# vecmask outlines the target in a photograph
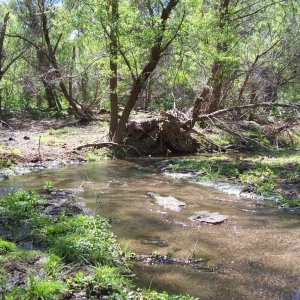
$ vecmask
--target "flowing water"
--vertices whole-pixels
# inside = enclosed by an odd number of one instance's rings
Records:
[[[4,194],[15,188],[28,188],[41,189],[46,179],[51,179],[57,188],[80,187],[84,182],[84,192],[80,194],[87,206],[93,209],[95,213],[111,219],[113,230],[120,242],[137,254],[157,254],[166,255],[181,259],[193,258],[202,259],[206,262],[204,267],[175,264],[148,265],[141,263],[133,263],[133,269],[137,277],[137,285],[141,287],[149,287],[159,290],[166,290],[172,293],[187,293],[203,299],[283,299],[300,300],[300,215],[284,212],[266,202],[257,201],[223,193],[215,189],[160,174],[155,165],[155,160],[120,161],[106,161],[22,175],[0,183],[0,193]],[[197,224],[188,218],[198,211],[218,212],[229,217],[225,223],[216,225]],[[179,212],[170,211],[158,206],[148,194],[150,192],[164,196],[172,196],[186,203],[186,207]]]

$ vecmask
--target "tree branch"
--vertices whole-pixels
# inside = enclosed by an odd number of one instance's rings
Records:
[[[212,113],[198,116],[196,120],[198,121],[215,117],[226,113],[238,110],[254,108],[263,107],[276,107],[289,108],[299,110],[300,108],[300,104],[289,104],[277,103],[261,102],[263,103],[254,104],[250,104],[238,106],[234,106],[229,108],[223,109],[213,112]]]

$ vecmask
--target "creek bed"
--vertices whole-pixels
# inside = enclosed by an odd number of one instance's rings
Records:
[[[94,212],[111,219],[113,232],[118,236],[119,241],[134,252],[141,255],[159,255],[174,258],[183,261],[190,258],[203,261],[200,265],[133,262],[133,269],[137,276],[137,285],[177,293],[188,293],[203,299],[283,299],[300,300],[300,214],[286,213],[280,210],[270,202],[258,201],[224,193],[215,189],[188,182],[186,179],[168,177],[161,174],[156,167],[155,160],[136,160],[134,161],[106,161],[43,171],[19,176],[0,183],[0,193],[4,194],[15,188],[25,188],[42,189],[45,180],[51,180],[56,188],[77,188],[83,184],[85,190],[80,195]],[[220,224],[213,225],[192,221],[190,217],[198,211],[214,212],[227,216],[227,220]],[[181,210],[175,211],[159,205],[153,200],[153,194],[165,197],[171,196],[186,204]]]

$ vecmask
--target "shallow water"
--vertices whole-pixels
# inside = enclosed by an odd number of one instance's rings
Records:
[[[208,269],[194,268],[190,266],[170,265],[145,265],[137,262],[133,266],[139,286],[179,293],[188,293],[203,299],[300,299],[300,215],[284,213],[267,203],[226,194],[214,189],[189,182],[185,179],[176,179],[159,173],[155,166],[154,160],[141,160],[139,161],[108,161],[22,175],[0,183],[0,193],[6,193],[12,189],[21,187],[41,189],[46,179],[51,179],[57,188],[76,187],[84,185],[84,192],[80,195],[95,214],[99,214],[111,219],[113,229],[119,240],[135,253],[142,254],[155,254],[171,255],[176,258],[202,258],[207,260]],[[218,212],[228,216],[228,221],[218,225],[197,224],[189,220],[189,216],[198,211]],[[160,208],[148,194],[150,192],[164,196],[173,196],[187,205],[181,212],[175,212]],[[213,273],[210,268],[216,268]]]

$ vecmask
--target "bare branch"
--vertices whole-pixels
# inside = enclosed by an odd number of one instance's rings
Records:
[[[294,109],[299,110],[300,108],[300,104],[291,104],[277,103],[261,102],[263,103],[251,104],[243,105],[239,106],[235,106],[213,112],[212,113],[198,116],[196,120],[198,121],[215,117],[229,112],[246,109],[264,107],[278,107]]]

